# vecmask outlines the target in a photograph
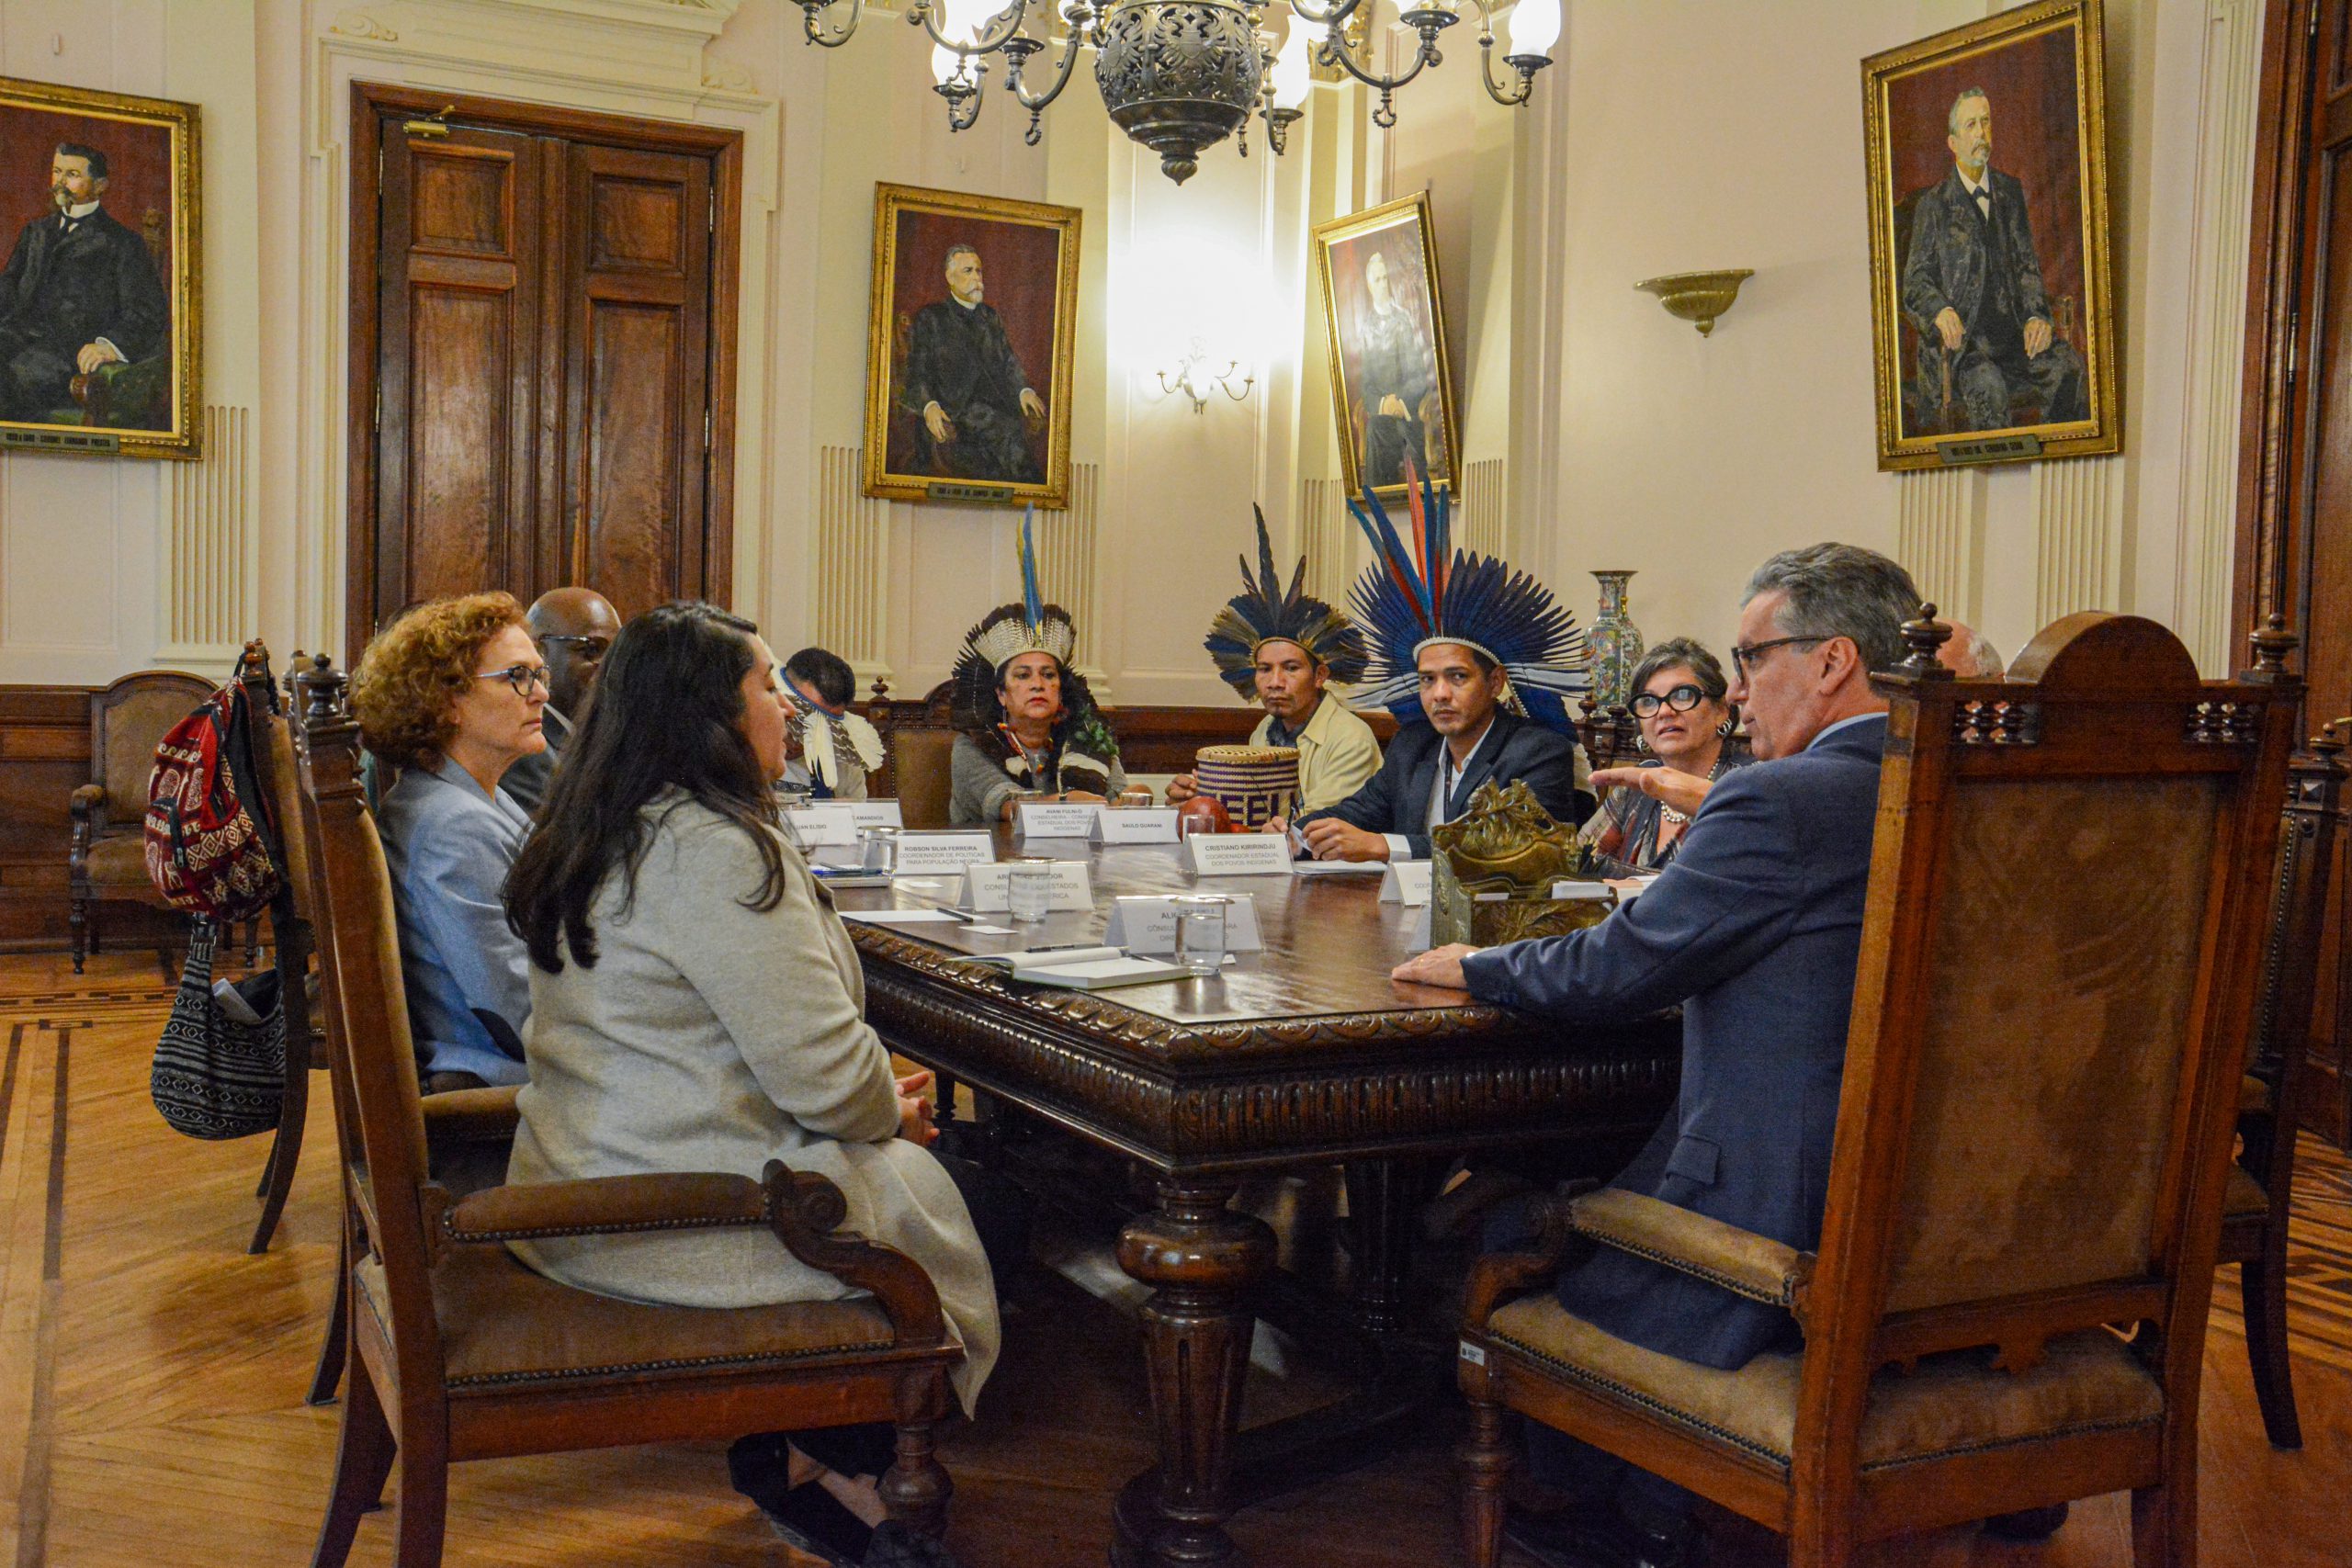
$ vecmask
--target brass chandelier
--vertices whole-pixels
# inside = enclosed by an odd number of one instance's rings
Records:
[[[1196,171],[1200,151],[1238,132],[1246,157],[1248,119],[1254,109],[1277,156],[1284,152],[1288,128],[1302,116],[1312,65],[1339,69],[1378,92],[1373,120],[1385,129],[1395,124],[1394,94],[1429,67],[1442,62],[1439,38],[1476,6],[1484,85],[1495,101],[1509,107],[1525,105],[1561,28],[1560,0],[1519,0],[1510,15],[1505,80],[1492,70],[1496,39],[1488,0],[1400,0],[1398,21],[1419,38],[1410,63],[1392,75],[1369,70],[1372,0],[1286,0],[1294,20],[1279,53],[1265,29],[1267,0],[1063,0],[1061,49],[1049,82],[1036,89],[1024,77],[1033,57],[1049,50],[1055,0],[1015,0],[990,13],[991,0],[910,0],[904,17],[932,39],[934,89],[945,99],[952,130],[970,128],[978,115],[991,54],[1003,57],[1003,87],[1031,118],[1024,140],[1033,146],[1041,139],[1043,113],[1064,91],[1081,45],[1094,48],[1096,79],[1108,116],[1135,140],[1159,153],[1164,173],[1180,184]],[[800,0],[808,41],[837,48],[855,32],[865,0]]]

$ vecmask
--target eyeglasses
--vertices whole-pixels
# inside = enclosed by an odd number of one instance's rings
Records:
[[[549,672],[546,666],[518,663],[500,670],[476,673],[474,678],[480,680],[503,680],[518,696],[527,698],[534,684],[551,691]]]
[[[572,634],[542,634],[536,639],[542,644],[560,644],[577,645],[587,657],[600,660],[609,652],[613,638],[605,636]]]
[[[1669,708],[1676,712],[1690,712],[1704,701],[1704,694],[1697,685],[1686,682],[1675,686],[1663,695],[1644,692],[1633,697],[1627,705],[1636,717],[1645,718],[1654,716],[1663,708]]]
[[[1825,636],[1792,636],[1771,639],[1751,645],[1735,645],[1731,650],[1736,669],[1744,678],[1750,674],[1759,656],[1778,648],[1793,644],[1818,643],[1830,639]]]

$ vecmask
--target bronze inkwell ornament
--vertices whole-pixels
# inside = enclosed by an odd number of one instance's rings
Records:
[[[1461,942],[1489,946],[1532,937],[1556,935],[1599,924],[1615,906],[1608,897],[1553,897],[1558,882],[1598,879],[1597,858],[1577,838],[1575,828],[1560,824],[1537,802],[1523,780],[1498,788],[1491,780],[1475,791],[1464,816],[1432,829],[1431,943]]]

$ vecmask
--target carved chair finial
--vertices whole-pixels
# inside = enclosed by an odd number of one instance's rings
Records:
[[[268,650],[263,638],[255,637],[246,641],[238,660],[235,677],[241,681],[247,681],[258,677],[266,684],[270,679]]]
[[[2298,647],[2301,639],[2287,627],[2283,612],[2274,610],[2267,617],[2263,626],[2251,636],[2256,660],[2256,675],[2274,678],[2286,674],[2286,661]]]
[[[2309,749],[2332,759],[2345,750],[2347,745],[2347,730],[2352,730],[2352,716],[2329,721],[2324,724],[2318,735],[2312,737],[2309,743]]]
[[[322,650],[314,656],[304,681],[309,695],[309,705],[305,714],[306,728],[316,728],[349,716],[345,695],[349,678],[335,669],[330,656]]]
[[[1917,617],[1902,625],[1901,635],[1910,651],[1899,667],[1901,672],[1915,679],[1951,680],[1953,673],[1941,664],[1938,657],[1939,649],[1954,635],[1951,626],[1938,619],[1938,607],[1931,602],[1922,604]]]

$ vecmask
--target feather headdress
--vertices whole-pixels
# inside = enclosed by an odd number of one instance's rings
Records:
[[[1497,558],[1451,549],[1449,496],[1407,472],[1410,540],[1405,538],[1370,490],[1348,506],[1372,544],[1375,561],[1353,588],[1353,605],[1372,642],[1371,684],[1355,694],[1356,706],[1387,708],[1403,719],[1419,718],[1418,654],[1430,643],[1452,642],[1476,649],[1503,667],[1510,680],[1507,705],[1550,728],[1574,733],[1566,700],[1589,688],[1586,636],[1544,586]]]
[[[1262,511],[1255,507],[1260,565],[1254,578],[1246,557],[1240,560],[1244,591],[1217,613],[1204,643],[1222,677],[1246,698],[1255,694],[1255,657],[1263,643],[1278,640],[1295,643],[1329,667],[1330,680],[1351,685],[1362,680],[1368,661],[1362,634],[1345,614],[1303,591],[1306,561],[1302,556],[1286,592],[1282,589]]]

